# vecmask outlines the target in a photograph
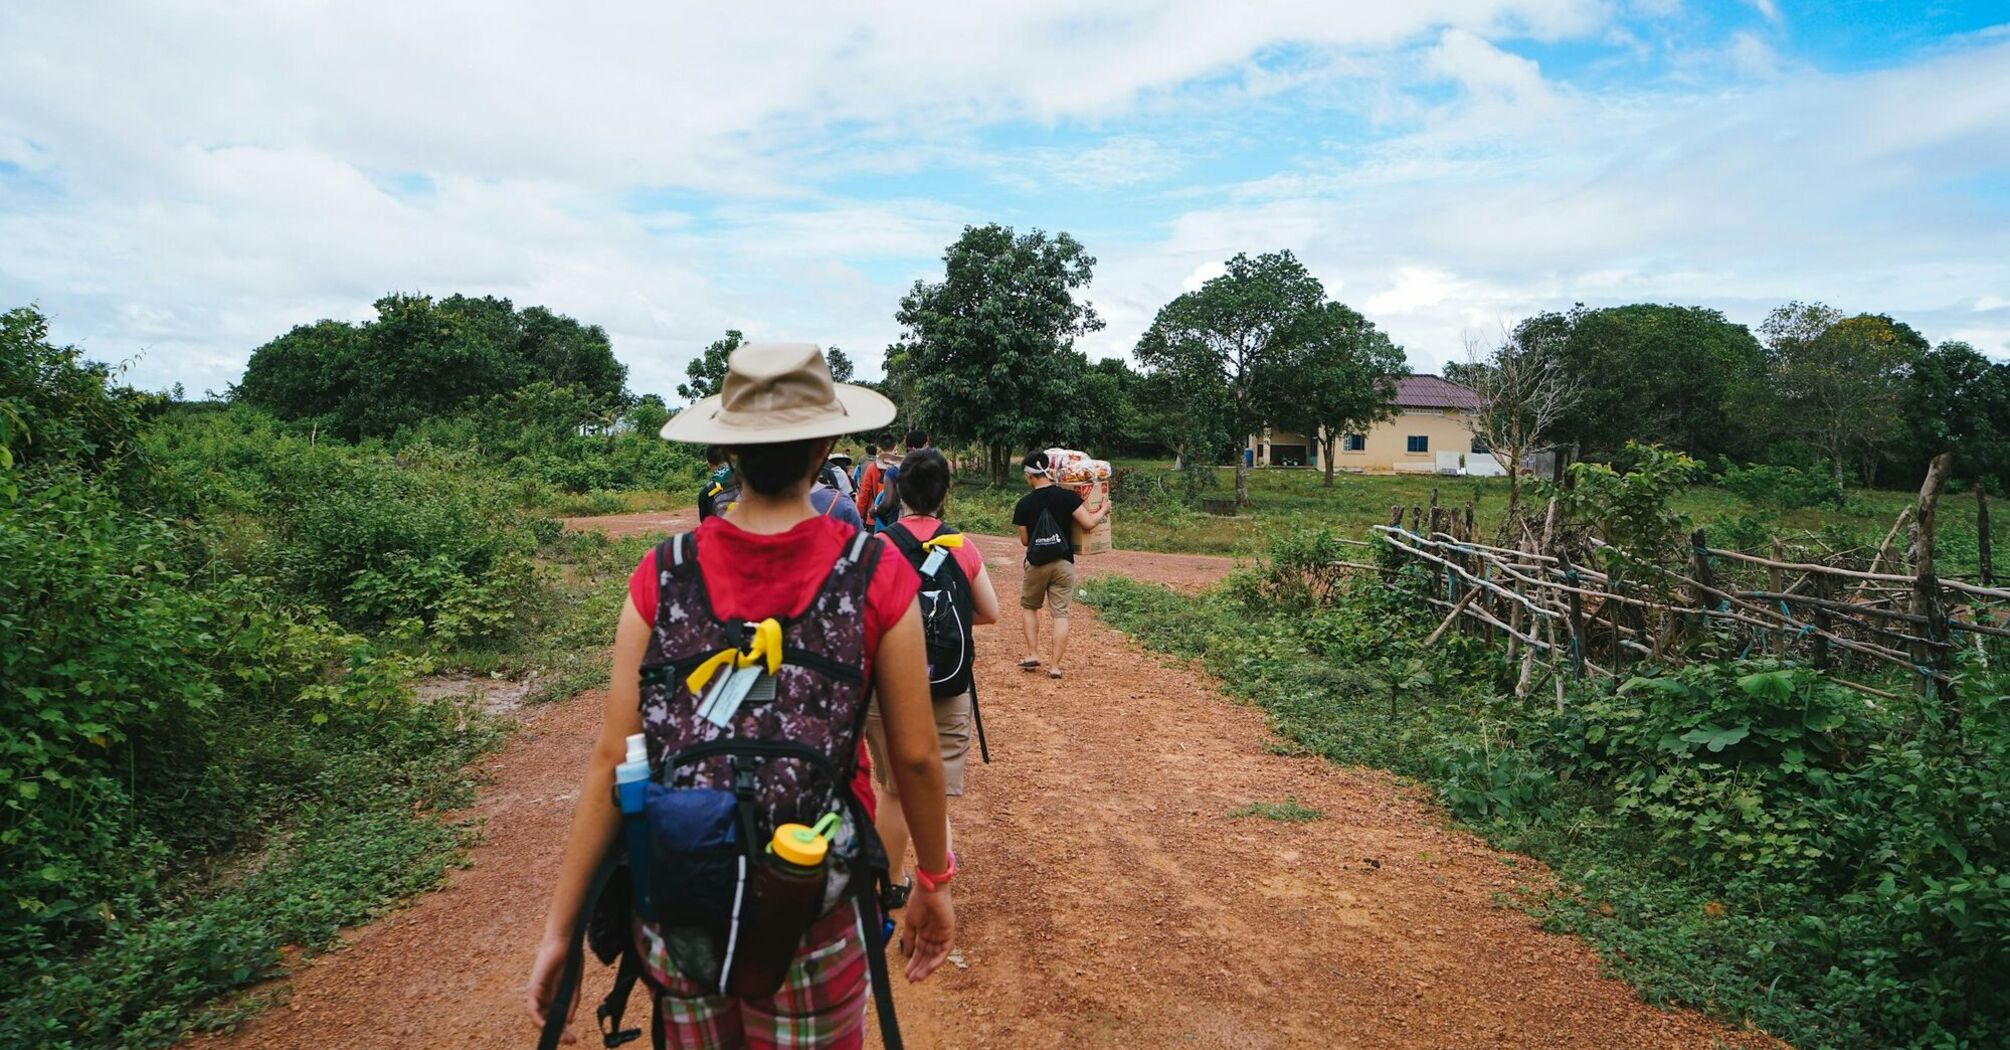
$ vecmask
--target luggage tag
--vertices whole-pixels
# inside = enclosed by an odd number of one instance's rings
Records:
[[[748,699],[761,679],[770,678],[762,666],[736,668],[722,685],[718,694],[709,700],[701,715],[716,726],[723,728],[728,726],[741,707]],[[766,690],[768,699],[773,700],[774,686],[770,679]]]
[[[947,556],[946,548],[937,547],[932,549],[929,555],[920,566],[920,574],[932,578]]]
[[[719,728],[728,726],[735,708],[723,705],[722,701],[731,692],[733,681],[739,672],[730,668],[716,675],[699,706],[698,715]]]

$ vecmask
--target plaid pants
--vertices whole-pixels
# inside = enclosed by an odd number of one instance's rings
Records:
[[[670,969],[660,941],[645,933],[645,967],[652,979],[667,990],[658,1001],[657,1020],[663,1027],[666,1046],[687,1050],[854,1050],[863,1046],[865,1009],[869,991],[867,955],[854,903],[847,901],[811,928],[781,986],[773,996],[761,999],[738,999],[714,995]]]

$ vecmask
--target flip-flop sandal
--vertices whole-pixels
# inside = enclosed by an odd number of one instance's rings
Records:
[[[1063,678],[1063,673],[1061,669],[1056,668],[1048,670],[1048,677],[1051,679],[1058,680]]]
[[[1040,665],[1040,661],[1036,658],[1028,658],[1020,660],[1018,665],[1021,669],[1029,671],[1037,669]]]

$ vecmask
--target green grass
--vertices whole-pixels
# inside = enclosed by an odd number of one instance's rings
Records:
[[[1491,528],[1507,510],[1506,480],[1418,475],[1336,475],[1332,488],[1325,487],[1323,473],[1307,469],[1257,469],[1248,476],[1252,506],[1233,517],[1213,516],[1177,504],[1170,464],[1162,461],[1119,461],[1132,491],[1119,493],[1113,523],[1115,544],[1121,549],[1253,557],[1281,535],[1327,527],[1347,536],[1365,536],[1372,527],[1389,523],[1392,507],[1427,507],[1435,489],[1441,506],[1462,510],[1470,502],[1482,527]],[[1874,546],[1916,493],[1900,491],[1851,490],[1843,506],[1776,511],[1714,485],[1689,487],[1675,502],[1675,509],[1709,532],[1712,544],[1760,551],[1775,534],[1790,543],[1805,543],[1827,531],[1828,545]],[[954,487],[948,514],[970,532],[1009,533],[1011,508],[1026,489],[1018,484],[995,490],[984,479],[965,476]],[[1977,563],[1974,505],[1970,496],[1944,496],[1939,547],[1944,575],[1973,575]],[[1997,515],[1991,530],[1998,546],[2010,542],[2010,510]],[[1232,469],[1220,468],[1218,493],[1232,494]]]
[[[1324,819],[1324,814],[1321,810],[1301,804],[1292,796],[1288,796],[1283,802],[1277,803],[1258,801],[1232,811],[1229,816],[1236,819],[1255,818],[1284,823],[1307,823]]]

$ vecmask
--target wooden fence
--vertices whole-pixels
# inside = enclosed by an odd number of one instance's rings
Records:
[[[1552,667],[1560,705],[1565,677],[1622,676],[1631,664],[1766,655],[1804,659],[1851,688],[1892,700],[1899,694],[1851,679],[1894,666],[1906,669],[1917,689],[1956,699],[1955,650],[1965,645],[1987,664],[2010,635],[2010,590],[1939,576],[1935,566],[1936,523],[1949,457],[1935,458],[1916,501],[1901,514],[1863,569],[1793,558],[1777,539],[1766,556],[1710,546],[1703,529],[1691,534],[1690,550],[1647,559],[1560,528],[1552,501],[1540,532],[1526,525],[1518,547],[1480,541],[1469,505],[1462,514],[1436,506],[1411,508],[1407,527],[1402,507],[1393,508],[1389,525],[1375,527],[1386,552],[1379,570],[1388,584],[1415,583],[1424,568],[1421,597],[1447,613],[1425,644],[1431,645],[1454,627],[1503,642],[1520,665],[1519,695],[1531,689],[1538,661]],[[1982,528],[1979,555],[1988,581],[1987,502],[1977,501]],[[1903,554],[1893,548],[1902,532],[1909,538]]]

